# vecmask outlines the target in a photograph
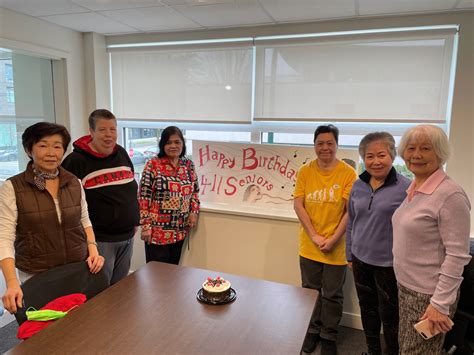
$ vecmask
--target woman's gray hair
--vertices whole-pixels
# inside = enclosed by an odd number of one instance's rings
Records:
[[[403,158],[403,154],[407,146],[410,142],[415,141],[421,138],[428,138],[433,147],[434,152],[440,161],[440,167],[444,165],[449,158],[451,153],[451,149],[448,138],[446,134],[443,129],[435,125],[423,124],[411,128],[406,131],[402,137],[399,145],[398,150],[399,155]]]
[[[358,150],[360,155],[362,159],[364,159],[367,148],[369,144],[378,141],[385,143],[388,151],[393,161],[397,154],[396,150],[394,137],[390,133],[386,132],[372,132],[363,137],[360,142]]]

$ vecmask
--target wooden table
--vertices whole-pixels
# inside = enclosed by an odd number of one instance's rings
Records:
[[[317,295],[316,291],[283,284],[199,269],[153,262],[145,266],[100,294],[70,314],[11,350],[8,354],[43,353],[103,353],[126,354],[131,353],[152,354],[299,354]],[[234,303],[223,305],[207,305],[197,301],[196,294],[208,276],[215,277],[219,275],[228,279],[238,294]]]

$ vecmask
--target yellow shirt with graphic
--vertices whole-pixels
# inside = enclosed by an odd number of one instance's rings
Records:
[[[296,184],[293,196],[294,198],[303,197],[304,206],[317,233],[324,237],[331,237],[335,232],[345,212],[345,204],[349,197],[352,186],[357,177],[355,170],[347,164],[341,161],[338,164],[331,172],[321,171],[315,159],[308,164],[302,166],[298,172]],[[327,264],[338,265],[347,265],[345,250],[345,236],[336,244],[331,252],[323,253],[307,234],[302,225],[300,225],[299,236],[299,253],[302,257]]]

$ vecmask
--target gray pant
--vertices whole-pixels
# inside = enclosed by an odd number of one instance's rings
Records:
[[[445,333],[441,333],[427,340],[423,339],[417,332],[414,327],[421,317],[430,303],[432,295],[420,293],[398,284],[399,306],[400,319],[399,328],[399,342],[400,350],[399,354],[404,355],[410,355],[441,354],[445,336]],[[458,297],[455,304],[450,307],[450,317],[452,318],[457,307]]]
[[[318,290],[320,293],[313,311],[308,329],[308,333],[313,333],[320,334],[321,338],[335,341],[337,337],[339,323],[342,317],[343,307],[343,285],[345,280],[346,270],[346,265],[331,265],[311,260],[300,256],[300,265],[302,280],[302,287],[314,289]]]
[[[98,242],[98,248],[99,252],[105,259],[105,261],[103,269],[108,278],[110,285],[114,284],[127,276],[130,268],[133,249],[133,237],[127,240],[118,242]]]

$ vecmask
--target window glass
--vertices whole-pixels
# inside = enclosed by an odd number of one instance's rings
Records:
[[[5,79],[8,81],[13,81],[13,69],[12,64],[8,63],[5,63],[4,69],[5,71]],[[5,60],[7,60],[6,58]]]
[[[52,76],[52,69],[51,60],[16,53],[9,51],[0,50],[0,180],[4,180],[24,170],[29,159],[24,152],[21,142],[21,136],[25,128],[39,121],[55,122]]]
[[[193,140],[260,143],[286,145],[313,145],[313,132],[318,125],[332,123],[340,129],[339,144],[340,148],[357,148],[362,137],[370,132],[381,131],[390,132],[398,143],[403,133],[412,126],[426,122],[437,124],[446,131],[449,124],[457,46],[457,30],[452,26],[444,28],[395,29],[376,33],[350,33],[342,35],[254,37],[253,46],[230,47],[227,43],[221,47],[198,48],[183,43],[176,47],[164,47],[145,49],[111,49],[113,103],[124,128],[124,145],[130,150],[146,151],[145,159],[149,158],[149,152],[157,153],[157,139],[162,129],[170,124],[179,126],[185,134],[188,154],[192,153]],[[393,166],[404,175],[411,176],[401,159],[397,158]],[[151,131],[150,136],[134,132],[132,127]]]
[[[300,120],[317,119],[402,122],[406,121],[445,122],[447,115],[451,67],[453,60],[454,33],[438,34],[428,34],[413,33],[395,36],[382,35],[378,38],[369,38],[309,39],[301,43],[295,40],[277,41],[265,44],[256,43],[257,62],[256,79],[256,117],[260,120]]]
[[[159,151],[158,144],[161,133],[165,127],[159,128],[136,128],[124,127],[122,131],[123,135],[123,146],[127,151],[131,159],[137,174],[141,174],[146,161],[157,155]],[[250,142],[251,132],[237,132],[196,130],[186,129],[183,128],[182,131],[186,141],[186,155],[191,158],[192,154],[193,140],[219,141],[228,142]],[[203,125],[203,128],[211,128],[211,127]]]
[[[113,101],[113,109],[117,117],[129,119],[151,119],[215,121],[251,121],[252,66],[252,48],[248,47],[221,48],[139,51],[111,53]]]
[[[313,145],[314,135],[314,129],[312,133],[279,133],[269,132],[263,133],[262,138],[262,143],[275,144],[284,144],[307,145]],[[344,147],[358,147],[360,140],[365,136],[358,134],[339,134],[339,146]],[[396,143],[402,137],[395,136]],[[371,131],[367,131],[368,133]],[[313,127],[316,128],[317,126]]]
[[[13,87],[7,87],[6,90],[6,95],[7,103],[12,104],[16,103],[15,102],[15,96]]]
[[[262,143],[271,144],[283,144],[306,145],[313,145],[314,134],[303,133],[300,134],[296,133],[280,133],[266,132],[262,134]],[[339,146],[349,148],[358,148],[360,141],[365,136],[356,134],[352,135],[339,134]],[[413,174],[407,169],[403,160],[401,157],[397,156],[394,161],[393,165],[399,173],[413,180]],[[363,159],[360,159],[358,166],[359,166],[359,173],[361,173],[365,170]],[[398,145],[402,135],[394,135],[396,145]]]

